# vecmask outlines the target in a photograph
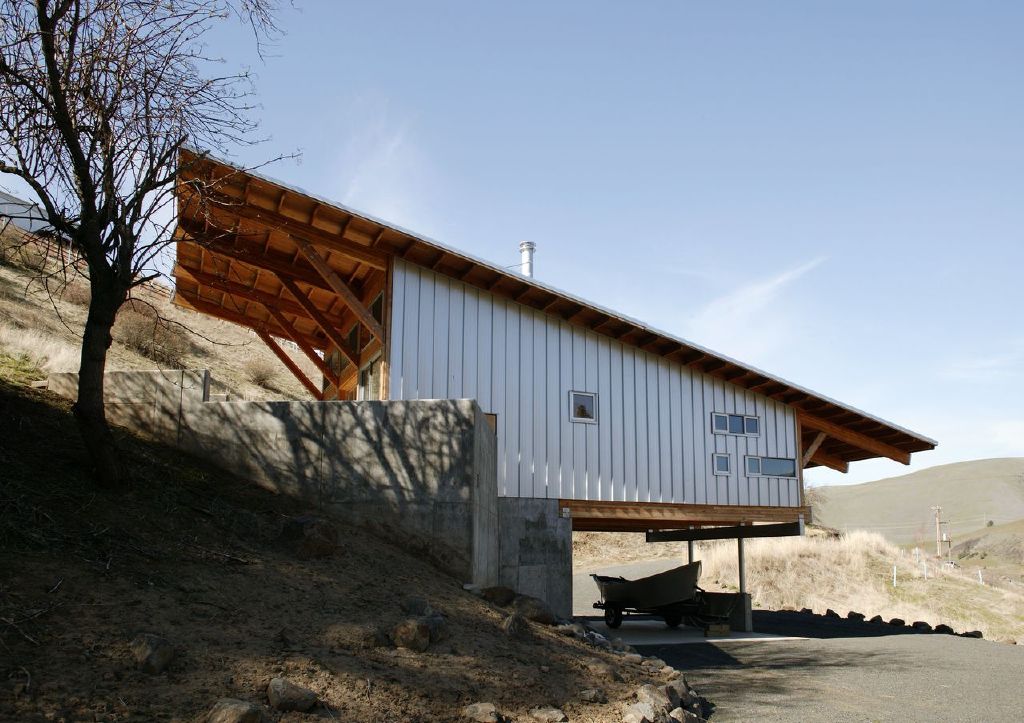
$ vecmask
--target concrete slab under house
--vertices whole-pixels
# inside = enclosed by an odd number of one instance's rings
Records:
[[[546,598],[559,612],[571,609],[571,530],[646,532],[649,541],[736,538],[741,561],[744,537],[801,534],[810,514],[804,498],[803,469],[821,465],[845,472],[851,462],[884,456],[908,465],[912,453],[934,449],[934,440],[540,282],[527,273],[508,270],[400,228],[207,156],[187,151],[180,156],[175,303],[253,329],[321,404],[405,403],[423,400],[474,400],[492,435],[497,519],[486,534],[496,536],[496,575],[488,578]],[[306,377],[278,341],[293,341],[322,374],[321,380]],[[532,272],[532,245],[524,244],[524,271]],[[475,412],[459,410],[470,422]]]

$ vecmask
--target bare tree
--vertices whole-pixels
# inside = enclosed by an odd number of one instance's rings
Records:
[[[37,195],[52,237],[67,245],[87,270],[91,297],[82,342],[78,395],[74,413],[101,487],[121,487],[128,478],[106,420],[103,391],[105,366],[115,316],[134,288],[158,275],[158,259],[172,241],[174,188],[180,172],[179,151],[186,145],[228,154],[235,145],[253,143],[252,83],[248,71],[221,73],[224,64],[208,54],[203,42],[218,23],[233,17],[251,25],[257,45],[274,36],[276,0],[0,0],[0,172],[22,179]]]

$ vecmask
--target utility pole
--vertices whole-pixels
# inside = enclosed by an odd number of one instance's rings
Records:
[[[935,516],[936,551],[936,557],[941,559],[942,555],[941,546],[942,542],[941,535],[941,518],[942,506],[934,506],[930,509],[934,510]]]

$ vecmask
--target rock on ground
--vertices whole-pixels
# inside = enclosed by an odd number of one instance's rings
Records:
[[[930,624],[924,621],[916,621],[912,623],[912,628],[925,632],[931,632],[932,628]]]
[[[424,652],[430,644],[430,627],[421,619],[406,619],[395,626],[392,633],[393,642],[397,647],[404,648],[418,652]]]
[[[579,696],[580,700],[590,703],[606,703],[608,699],[606,693],[601,689],[594,688],[592,689],[586,689],[580,692]]]
[[[217,701],[208,713],[204,723],[260,723],[263,719],[263,710],[261,706],[246,701],[225,698]]]
[[[435,612],[431,606],[424,598],[417,596],[413,596],[405,598],[399,605],[405,614],[415,616],[430,616]]]
[[[493,703],[482,702],[478,702],[465,707],[462,712],[463,718],[476,723],[501,723],[502,717]]]
[[[293,555],[304,560],[329,557],[333,555],[337,547],[338,541],[337,529],[326,520],[311,515],[304,515],[289,519],[285,522],[280,538]]]
[[[898,618],[892,618],[889,622],[890,625],[900,627],[905,625],[905,620]]]
[[[445,618],[439,614],[435,613],[419,619],[427,626],[429,633],[429,643],[435,643],[448,639],[450,634],[447,622]]]
[[[513,609],[522,616],[531,621],[547,625],[551,625],[555,623],[555,616],[547,603],[540,599],[535,597],[524,595],[520,595],[513,600]]]
[[[884,623],[884,619],[879,615],[875,615],[868,621],[871,623],[880,624]]]
[[[666,691],[651,684],[645,684],[636,691],[636,697],[640,703],[646,703],[652,706],[656,711],[661,710],[666,711],[672,708],[676,707]]]
[[[954,634],[954,630],[950,626],[943,624],[935,625],[934,632],[937,633],[950,635]]]
[[[639,702],[629,706],[626,710],[622,718],[623,723],[663,723],[668,716],[658,711],[651,704],[643,702]]]
[[[531,710],[530,715],[532,719],[541,723],[566,723],[568,719],[567,715],[561,710],[557,708],[549,706],[542,706]]]
[[[165,670],[175,656],[175,651],[170,642],[161,636],[149,633],[143,633],[138,635],[130,642],[129,647],[133,657],[141,670],[149,674],[159,674]]]
[[[296,684],[284,678],[278,677],[271,680],[267,689],[269,704],[275,709],[281,711],[291,711],[308,712],[317,702],[317,694],[311,690]]]
[[[516,596],[516,592],[510,588],[503,586],[494,586],[485,588],[480,591],[480,596],[485,600],[491,603],[502,607],[506,606],[514,600]]]
[[[508,637],[521,639],[527,637],[529,633],[529,623],[523,616],[517,613],[512,613],[505,618],[501,625],[501,629]]]
[[[863,621],[866,616],[862,613],[853,611],[849,611],[847,615],[848,619],[856,621]]]

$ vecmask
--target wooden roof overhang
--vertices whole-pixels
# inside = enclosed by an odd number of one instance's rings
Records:
[[[845,473],[850,462],[883,456],[909,465],[911,453],[935,449],[936,441],[615,312],[395,226],[210,157],[185,151],[180,158],[184,168],[179,186],[178,263],[175,269],[178,303],[279,336],[303,341],[315,349],[324,349],[331,340],[326,326],[347,320],[347,304],[311,261],[310,246],[339,279],[357,283],[369,274],[387,269],[389,260],[399,258],[640,349],[792,407],[798,415],[803,467],[826,466]],[[194,179],[213,184],[205,204],[190,197],[189,181]],[[289,281],[309,303],[289,292]]]

